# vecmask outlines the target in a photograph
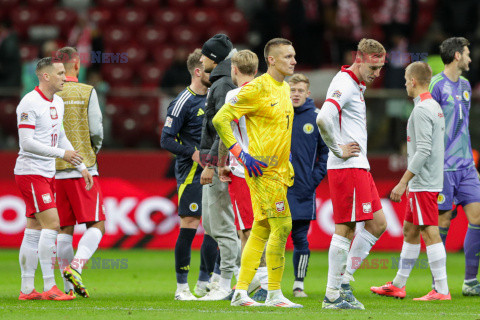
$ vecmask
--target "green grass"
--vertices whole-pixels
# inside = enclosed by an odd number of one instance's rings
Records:
[[[322,310],[319,300],[323,299],[327,277],[327,252],[312,252],[305,289],[310,297],[303,299],[292,299],[293,273],[291,259],[291,252],[287,252],[287,261],[285,274],[282,285],[285,296],[304,305],[303,309],[258,308],[252,309],[247,308],[231,307],[227,301],[211,302],[194,301],[190,302],[173,301],[176,286],[174,270],[174,256],[172,251],[116,250],[102,250],[96,253],[95,257],[105,259],[128,259],[128,267],[124,269],[104,269],[96,270],[88,269],[83,272],[85,282],[92,298],[86,299],[78,297],[73,301],[17,301],[20,287],[20,274],[17,250],[0,250],[0,319],[26,319],[31,317],[49,319],[91,319],[95,318],[104,319],[209,319],[358,319],[480,319],[480,297],[465,297],[461,295],[464,267],[463,254],[448,254],[447,269],[452,301],[420,302],[412,301],[413,297],[421,296],[430,291],[431,278],[429,269],[414,269],[407,285],[407,297],[403,300],[381,297],[370,294],[369,287],[373,285],[381,285],[393,279],[395,272],[392,268],[391,258],[398,258],[398,253],[372,253],[370,259],[388,259],[387,269],[362,269],[355,274],[356,281],[352,283],[356,296],[366,307],[365,311],[355,311]],[[199,253],[193,252],[189,285],[193,289],[198,275]],[[42,292],[41,267],[37,267],[36,290]],[[57,271],[57,284],[63,289],[63,284]],[[422,254],[419,259],[426,259],[426,255]]]

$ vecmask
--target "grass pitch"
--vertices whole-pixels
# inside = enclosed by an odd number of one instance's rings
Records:
[[[413,270],[407,286],[407,298],[400,300],[372,295],[368,289],[373,285],[377,286],[392,280],[396,272],[395,263],[398,259],[399,253],[381,253],[373,252],[369,257],[368,263],[369,268],[358,270],[355,275],[356,281],[352,283],[355,295],[366,307],[365,311],[354,310],[346,311],[331,310],[327,311],[321,309],[321,301],[324,296],[327,278],[328,256],[326,252],[312,252],[305,288],[309,298],[293,298],[292,293],[293,278],[292,253],[287,251],[285,275],[282,284],[284,296],[304,305],[304,309],[258,308],[247,308],[231,307],[227,301],[211,302],[194,301],[190,302],[174,301],[174,292],[176,287],[173,251],[119,250],[100,250],[95,255],[95,270],[92,261],[87,264],[88,268],[83,272],[84,280],[92,298],[86,299],[79,297],[72,301],[18,301],[20,286],[20,273],[17,250],[0,250],[0,319],[154,319],[223,319],[410,319],[480,319],[480,297],[463,297],[461,291],[464,269],[464,261],[463,254],[448,254],[447,263],[448,280],[453,301],[416,302],[411,299],[423,295],[430,291],[431,279],[424,252],[420,257],[419,267]],[[192,291],[197,279],[199,262],[199,251],[192,253],[192,262],[189,281]],[[41,293],[43,285],[41,277],[40,266],[37,267],[36,288]],[[64,288],[58,269],[56,275],[59,288]]]

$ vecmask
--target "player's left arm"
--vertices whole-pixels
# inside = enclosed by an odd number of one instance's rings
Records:
[[[419,174],[432,151],[433,133],[433,120],[430,113],[425,107],[417,106],[413,112],[413,119],[415,126],[416,151],[412,158],[412,160],[408,165],[407,169],[400,181],[392,191],[390,197],[392,201],[399,202],[408,185],[408,183],[415,175]]]
[[[258,97],[258,88],[253,84],[248,84],[242,88],[242,90],[227,103],[222,106],[213,119],[212,122],[220,138],[232,153],[244,166],[247,170],[250,176],[252,176],[252,172],[255,176],[261,176],[263,173],[260,167],[268,167],[265,163],[257,160],[242,150],[242,149],[234,137],[231,122],[235,119],[240,119],[242,116],[255,113],[259,107],[256,101]]]
[[[89,102],[88,110],[88,114],[89,128],[92,146],[95,152],[98,153],[102,146],[104,136],[102,120],[102,115],[101,110],[99,104],[98,97],[94,88],[92,90]]]

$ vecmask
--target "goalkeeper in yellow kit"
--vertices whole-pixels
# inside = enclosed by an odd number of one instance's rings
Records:
[[[284,81],[285,77],[293,74],[296,62],[294,49],[291,42],[285,39],[275,38],[266,43],[264,53],[268,68],[266,73],[243,86],[240,92],[221,108],[213,119],[213,124],[224,144],[244,166],[248,172],[246,180],[250,190],[254,215],[254,221],[249,238],[244,249],[242,256],[240,273],[231,306],[262,306],[247,295],[248,287],[254,276],[266,244],[266,259],[268,271],[268,294],[264,305],[282,307],[302,307],[301,305],[293,303],[283,296],[280,285],[284,270],[286,241],[291,229],[291,215],[287,200],[287,188],[293,184],[293,168],[289,161],[293,117],[294,113],[290,97],[290,86]],[[249,145],[245,151],[235,140],[230,122],[245,115]]]

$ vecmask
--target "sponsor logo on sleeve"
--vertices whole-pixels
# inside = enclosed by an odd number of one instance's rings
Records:
[[[372,211],[372,209],[371,202],[367,202],[369,203],[363,203],[362,205],[363,209],[363,213],[371,213]]]
[[[467,101],[471,100],[470,99],[470,95],[469,92],[465,90],[463,93],[463,98]]]
[[[20,119],[21,123],[23,121],[28,121],[28,113],[21,113],[21,121]]]
[[[285,211],[285,206],[284,201],[279,201],[281,202],[276,202],[276,208],[277,212],[281,212]]]
[[[42,197],[44,203],[47,204],[52,202],[52,199],[50,194],[48,192],[47,194],[43,194]]]
[[[172,125],[173,119],[169,116],[167,116],[165,124],[165,127],[171,127]]]
[[[231,105],[235,105],[238,101],[238,100],[237,96],[232,97],[229,101],[229,102]]]
[[[335,98],[339,99],[340,98],[342,94],[341,91],[337,90],[332,93],[332,97]]]

